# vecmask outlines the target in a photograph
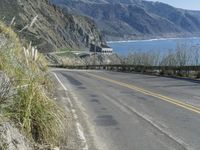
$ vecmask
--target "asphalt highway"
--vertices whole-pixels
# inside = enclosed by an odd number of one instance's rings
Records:
[[[76,102],[72,102],[82,107],[82,111],[84,111],[84,117],[80,120],[87,120],[89,126],[84,129],[85,134],[92,134],[87,138],[87,142],[94,139],[97,149],[108,150],[200,150],[200,81],[188,80],[154,76],[137,74],[105,71],[87,71],[56,69],[51,70],[55,73],[65,87],[76,96]]]

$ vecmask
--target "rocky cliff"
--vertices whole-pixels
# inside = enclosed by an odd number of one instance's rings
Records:
[[[64,8],[69,11],[74,13],[83,14],[90,17],[95,20],[98,25],[106,36],[108,40],[119,39],[130,39],[145,38],[166,37],[189,36],[196,36],[200,35],[200,12],[196,11],[192,11],[180,9],[175,8],[166,4],[158,2],[154,2],[139,0],[51,0],[56,4]]]
[[[62,12],[59,8],[49,3],[48,0],[0,0],[0,19],[7,24],[11,24],[14,29],[18,34],[24,41],[32,41],[34,45],[37,45],[42,52],[47,52],[62,48],[77,49],[84,49],[89,47],[90,43],[95,43],[99,44],[104,43],[103,39],[94,22],[90,19],[86,17],[82,17],[77,15],[73,15],[66,12]]]

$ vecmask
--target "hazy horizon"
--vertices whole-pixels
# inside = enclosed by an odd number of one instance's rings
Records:
[[[166,3],[175,7],[180,8],[192,10],[200,10],[200,1],[196,0],[146,0],[149,1],[157,1],[161,2]]]

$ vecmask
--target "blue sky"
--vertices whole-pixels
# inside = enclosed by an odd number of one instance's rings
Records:
[[[200,0],[147,0],[150,1],[158,1],[166,3],[179,8],[182,8],[194,10],[200,10]]]

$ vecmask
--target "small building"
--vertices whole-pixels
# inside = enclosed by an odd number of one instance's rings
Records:
[[[95,53],[99,53],[103,54],[110,55],[113,53],[113,49],[110,47],[106,45],[97,46],[93,44],[91,44],[90,48],[90,52]]]

